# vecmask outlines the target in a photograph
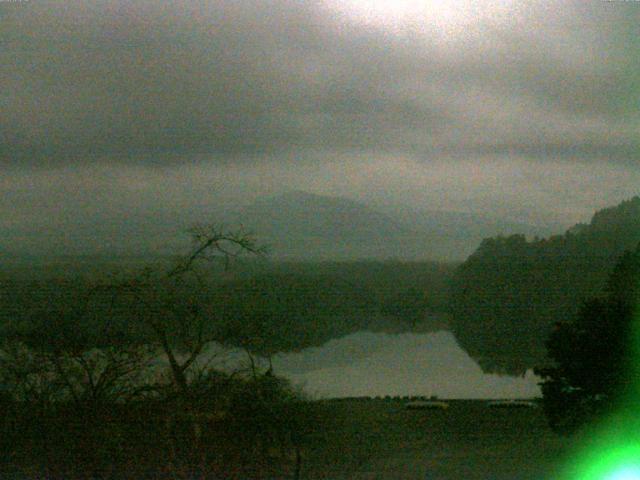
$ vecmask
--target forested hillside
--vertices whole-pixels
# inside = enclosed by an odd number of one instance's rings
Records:
[[[437,330],[444,326],[444,314],[446,307],[446,291],[452,268],[431,263],[399,263],[357,262],[359,263],[281,264],[269,272],[226,283],[220,287],[216,304],[222,307],[224,331],[219,336],[228,344],[248,347],[256,352],[268,355],[281,351],[289,351],[322,344],[330,340],[361,330],[379,330],[408,331],[419,325],[420,329]]]
[[[485,239],[475,253],[457,269],[452,285],[451,303],[452,313],[452,328],[462,347],[488,371],[520,373],[545,361],[545,340],[551,327],[555,322],[572,318],[584,300],[600,293],[619,256],[626,250],[635,248],[640,240],[640,197],[635,197],[614,207],[597,212],[590,223],[576,225],[562,235],[528,241],[521,235]]]
[[[361,330],[407,331],[417,327],[424,331],[444,328],[447,305],[447,289],[454,266],[427,262],[299,262],[237,261],[228,272],[220,266],[213,265],[206,267],[220,270],[212,277],[218,280],[206,286],[207,298],[198,298],[210,307],[211,316],[205,325],[220,342],[266,355],[320,345],[327,341]],[[93,332],[95,323],[102,324],[107,316],[110,324],[122,322],[134,325],[128,318],[136,314],[128,308],[114,310],[110,293],[92,292],[93,312],[91,316],[84,314],[89,286],[103,283],[118,272],[136,271],[137,261],[102,262],[96,261],[80,263],[68,261],[46,266],[6,267],[0,271],[0,330],[20,326],[29,330],[35,318],[51,318],[54,312],[74,312],[73,319],[66,313],[63,317],[75,324],[68,327],[76,332]],[[190,284],[181,285],[183,298],[189,298]],[[134,329],[129,327],[121,329],[128,335],[138,335]]]

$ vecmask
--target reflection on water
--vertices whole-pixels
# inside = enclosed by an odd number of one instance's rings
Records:
[[[324,397],[372,395],[435,395],[444,398],[528,398],[540,395],[536,377],[529,373],[523,378],[484,374],[479,367],[457,344],[452,334],[445,331],[425,334],[393,334],[360,332],[341,339],[332,341],[320,348],[309,349],[300,353],[279,356],[274,363],[275,370],[298,383],[302,383],[309,393]]]
[[[297,353],[280,354],[273,359],[274,373],[288,378],[314,397],[374,396],[395,395],[436,395],[442,398],[530,398],[540,396],[537,378],[530,371],[523,377],[503,376],[483,373],[480,368],[458,345],[450,332],[443,331],[434,333],[410,333],[398,334],[359,332],[340,339],[333,340],[320,347],[307,349]],[[238,351],[230,354],[229,363],[240,361],[243,357]]]

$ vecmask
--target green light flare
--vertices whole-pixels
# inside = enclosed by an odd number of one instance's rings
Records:
[[[559,478],[563,480],[640,480],[640,435],[637,430],[638,421],[629,422],[635,426],[621,431],[617,428],[606,431],[600,430],[597,441],[588,442],[590,445],[582,450],[575,460],[565,470],[564,475]]]
[[[611,474],[606,476],[604,480],[640,480],[640,467],[636,466],[631,466],[629,467],[623,467],[615,471]]]
[[[630,349],[632,360],[626,367],[631,386],[626,397],[620,400],[617,411],[605,419],[598,425],[581,433],[582,442],[576,441],[579,445],[574,459],[565,469],[563,475],[558,478],[562,480],[640,480],[640,316],[637,308],[633,318],[633,326],[631,338],[632,345]]]

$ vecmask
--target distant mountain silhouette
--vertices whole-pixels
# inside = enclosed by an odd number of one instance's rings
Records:
[[[86,212],[82,211],[47,228],[25,223],[3,232],[0,238],[0,254],[46,256],[103,255],[171,255],[184,252],[190,245],[186,230],[193,222],[222,223],[230,227],[240,224],[257,235],[257,241],[271,245],[271,258],[297,260],[340,260],[375,259],[462,261],[475,249],[482,239],[493,235],[518,233],[543,236],[552,232],[546,229],[466,213],[435,211],[405,206],[396,207],[384,205],[373,207],[351,199],[294,191],[284,194],[260,197],[248,206],[233,208],[209,200],[182,210],[159,209],[151,211]]]
[[[327,259],[382,258],[386,257],[413,258],[420,255],[416,248],[420,242],[420,235],[388,216],[357,202],[344,198],[317,195],[304,192],[297,191],[281,195],[260,198],[252,204],[233,214],[235,221],[239,221],[248,229],[256,233],[257,237],[271,246],[272,254],[277,257]],[[427,248],[423,246],[423,258],[428,256]]]
[[[373,258],[378,259],[425,260],[461,261],[472,252],[483,238],[501,233],[520,233],[528,235],[550,234],[549,229],[538,228],[530,225],[499,221],[470,214],[421,210],[407,207],[371,207],[359,202],[344,198],[320,195],[299,191],[295,191],[281,195],[263,197],[248,206],[227,214],[227,222],[240,223],[246,228],[254,232],[260,240],[270,244],[273,256],[297,259],[354,259]]]

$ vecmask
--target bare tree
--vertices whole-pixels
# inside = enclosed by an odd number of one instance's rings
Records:
[[[149,364],[151,351],[146,346],[120,342],[114,337],[111,326],[104,318],[96,321],[94,317],[104,317],[101,304],[93,305],[88,294],[85,298],[69,295],[39,305],[29,316],[27,320],[13,327],[7,335],[0,350],[0,367],[5,383],[10,384],[17,399],[40,403],[71,400],[78,404],[88,405],[122,400],[135,394],[143,379],[145,367]]]
[[[264,247],[259,246],[252,235],[242,230],[232,231],[213,225],[196,225],[190,229],[192,247],[189,253],[180,259],[168,270],[156,270],[148,269],[122,282],[105,286],[117,294],[127,308],[126,316],[131,318],[140,327],[145,338],[160,349],[169,364],[173,384],[181,395],[188,396],[188,371],[198,361],[207,343],[216,339],[215,321],[220,319],[214,300],[215,279],[210,277],[226,272],[231,260],[242,255],[264,255]],[[207,268],[206,264],[217,261],[220,265]]]
[[[170,387],[176,401],[173,415],[166,418],[169,432],[179,430],[178,426],[184,422],[190,432],[188,439],[180,439],[172,434],[172,462],[177,469],[177,459],[182,458],[191,469],[194,463],[204,469],[205,452],[201,445],[202,425],[205,412],[199,412],[197,406],[197,392],[191,392],[191,377],[199,377],[202,373],[197,367],[201,366],[206,345],[217,338],[218,331],[215,324],[223,318],[217,310],[215,298],[216,282],[222,280],[232,260],[243,255],[262,255],[266,252],[256,241],[252,235],[242,230],[230,230],[214,225],[196,225],[189,230],[192,242],[191,250],[168,268],[148,268],[123,280],[104,283],[96,287],[97,291],[110,292],[112,301],[112,321],[120,326],[120,330],[127,330],[128,341],[142,345],[153,345],[168,362]],[[179,451],[188,453],[185,458]]]

